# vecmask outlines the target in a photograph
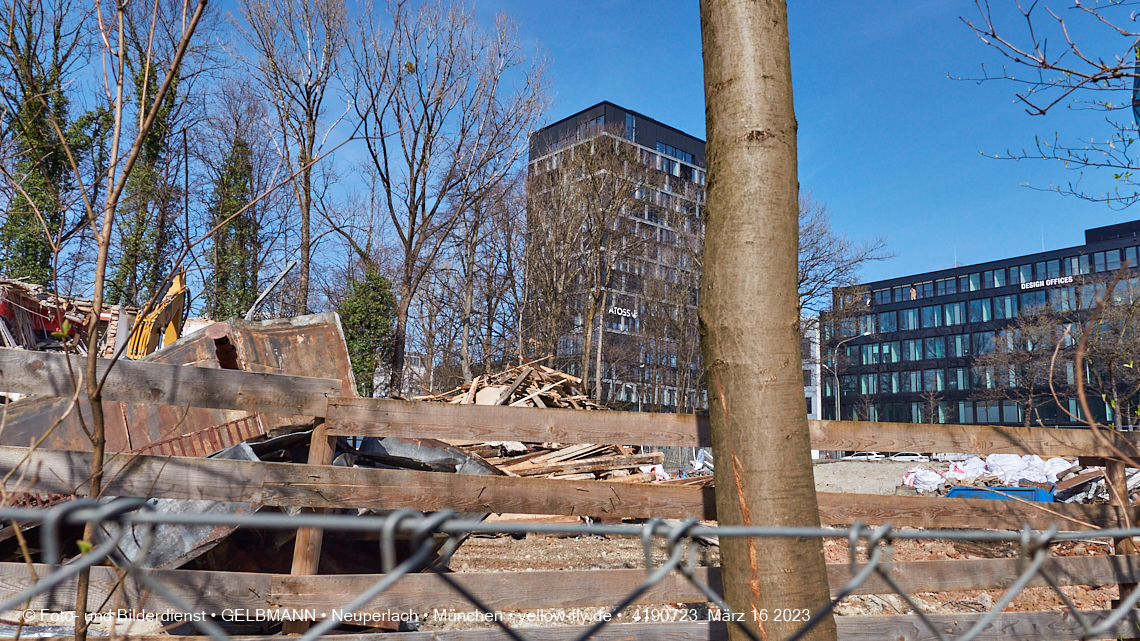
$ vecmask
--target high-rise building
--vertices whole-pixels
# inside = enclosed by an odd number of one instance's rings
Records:
[[[647,117],[605,101],[550,125],[531,136],[528,170],[532,177],[565,164],[574,153],[587,153],[602,138],[627,145],[643,165],[650,167],[652,178],[636,189],[636,198],[622,214],[621,233],[630,234],[629,251],[613,254],[614,265],[605,287],[607,302],[593,329],[602,333],[601,399],[627,404],[628,409],[692,411],[704,407],[703,392],[699,389],[700,351],[695,319],[699,281],[705,183],[705,141]],[[583,348],[584,318],[572,308],[558,343],[559,365],[575,372]],[[544,224],[541,211],[528,211],[528,230],[540,229]],[[573,295],[550,304],[579,305],[581,299]],[[582,247],[584,261],[590,249]]]
[[[1073,391],[1073,334],[1054,333],[1060,357],[1049,362],[1054,345],[1032,345],[1030,316],[1043,326],[1071,324],[1071,330],[1086,318],[1126,260],[1130,269],[1122,275],[1113,297],[1124,305],[1140,297],[1140,272],[1137,268],[1140,221],[1086,230],[1084,245],[973,265],[867,283],[856,288],[834,292],[838,308],[849,307],[853,296],[856,312],[825,320],[822,346],[823,418],[836,418],[835,394],[839,393],[842,420],[1062,426],[1079,425],[1083,415]],[[989,354],[1020,351],[1024,358],[1039,358],[1039,367],[1048,366],[1060,403],[1054,401],[1046,379],[1028,380],[1015,359],[1000,363]],[[1102,423],[1115,420],[1111,399],[1089,394],[1091,411]],[[1019,399],[1034,388],[1036,401]]]

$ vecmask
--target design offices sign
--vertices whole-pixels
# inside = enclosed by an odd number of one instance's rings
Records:
[[[1058,285],[1070,284],[1074,282],[1073,276],[1066,276],[1062,277],[1026,282],[1022,283],[1020,287],[1022,290],[1033,289]]]

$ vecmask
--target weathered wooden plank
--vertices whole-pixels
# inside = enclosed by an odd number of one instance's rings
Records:
[[[319,508],[417,509],[422,510],[453,509],[460,512],[528,513],[535,514],[716,519],[713,489],[682,486],[454,474],[156,456],[108,457],[106,495],[199,499]],[[1024,522],[1039,530],[1054,524],[1061,530],[1082,530],[1094,527],[1124,527],[1119,508],[1099,505],[1041,504],[986,500],[818,493],[821,521],[827,525],[892,523],[897,526],[1017,529]],[[26,462],[27,448],[0,448],[0,476],[14,470],[7,483],[7,490],[83,494],[91,453],[35,450]]]
[[[711,445],[707,418],[690,415],[589,411],[497,406],[459,405],[345,397],[329,398],[329,433],[341,436],[391,436],[472,440],[513,440],[537,442],[685,445]]]
[[[341,397],[329,399],[330,433],[347,436],[395,436],[474,440],[517,440],[536,442],[626,443],[695,446],[710,446],[707,417],[691,415],[608,412],[576,413],[558,409],[491,407]],[[938,425],[836,421],[808,421],[814,449],[943,452],[966,452],[982,456],[992,453],[1038,454],[1044,456],[1104,456],[1108,451],[1090,431],[1082,429],[1019,428],[987,425]],[[1102,433],[1123,451],[1132,453],[1135,441],[1128,435],[1106,431]]]
[[[1058,429],[1011,427],[986,425],[926,425],[884,422],[809,421],[813,448],[828,450],[859,450],[937,452],[961,452],[984,456],[991,453],[1030,454],[1057,456],[1103,456],[1112,454],[1089,429]],[[1124,452],[1138,456],[1134,436],[1102,429],[1101,434]]]
[[[102,392],[103,400],[147,403],[184,407],[199,407],[297,415],[324,416],[327,397],[341,394],[341,382],[337,380],[174,365],[160,363],[120,360],[111,368]],[[0,386],[4,391],[53,396],[71,396],[74,392],[72,373],[82,371],[85,359],[71,357],[71,371],[68,367],[68,355],[5,348],[0,350]],[[112,362],[108,359],[99,359],[98,372],[101,377]]]

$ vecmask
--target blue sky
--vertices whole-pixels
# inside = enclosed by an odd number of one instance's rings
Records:
[[[1107,134],[1095,114],[1064,112],[1033,118],[1015,103],[1011,84],[962,82],[947,77],[977,77],[984,62],[993,68],[998,59],[958,17],[976,17],[973,2],[932,0],[867,2],[791,0],[789,14],[796,113],[799,125],[799,175],[801,186],[830,207],[836,227],[857,239],[883,235],[896,258],[867,267],[863,277],[873,280],[952,267],[955,260],[967,264],[1083,244],[1083,229],[1140,218],[1140,210],[1115,211],[1104,205],[1032,190],[1080,177],[1058,165],[1028,161],[1001,161],[981,156],[1032,146],[1035,133],[1046,137]],[[554,121],[606,99],[704,138],[704,116],[698,2],[603,1],[547,2],[504,0],[477,4],[482,21],[501,10],[516,17],[522,40],[537,43],[546,53],[554,103],[547,120]],[[1012,10],[1013,0],[993,0],[994,9]]]

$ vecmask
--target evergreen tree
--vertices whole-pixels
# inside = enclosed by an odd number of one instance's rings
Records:
[[[378,365],[390,359],[394,336],[396,304],[392,291],[392,283],[374,270],[369,270],[363,279],[351,283],[346,294],[337,309],[340,317],[359,394],[363,397],[372,397],[375,391],[373,378]]]
[[[31,282],[48,285],[52,272],[53,251],[48,236],[57,237],[63,222],[62,196],[72,184],[70,166],[58,132],[68,128],[68,100],[63,90],[63,76],[73,49],[69,45],[68,34],[61,34],[62,15],[47,15],[39,3],[14,3],[9,17],[0,21],[7,35],[0,54],[9,72],[10,84],[1,90],[10,110],[7,124],[15,147],[14,175],[21,186],[10,201],[0,233],[0,268],[7,277],[26,278]]]
[[[213,235],[213,250],[208,259],[212,265],[212,273],[208,280],[206,290],[206,312],[211,318],[222,319],[241,316],[255,301],[258,295],[258,277],[262,244],[260,229],[255,207],[251,207],[227,223]],[[221,224],[250,203],[253,198],[252,187],[253,170],[251,149],[243,138],[238,137],[233,142],[216,180],[210,205],[210,227]]]
[[[177,77],[168,92],[140,151],[140,157],[129,180],[124,201],[125,219],[123,223],[119,258],[115,273],[109,284],[108,302],[113,303],[141,305],[153,294],[166,276],[167,264],[173,253],[173,245],[176,238],[175,211],[182,190],[167,176],[172,121],[179,97]],[[135,85],[140,97],[140,110],[152,105],[157,89],[152,68],[148,80],[145,69],[135,72]]]

